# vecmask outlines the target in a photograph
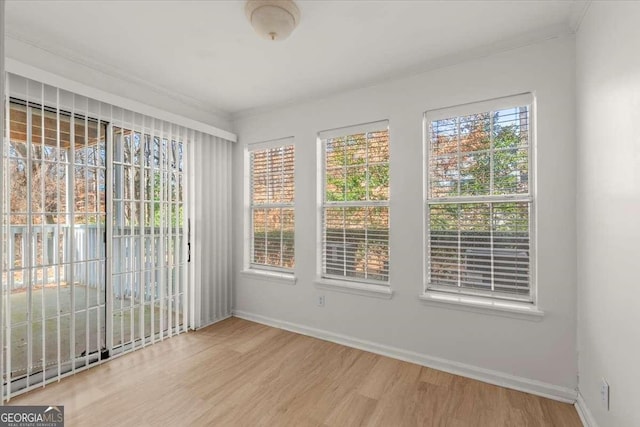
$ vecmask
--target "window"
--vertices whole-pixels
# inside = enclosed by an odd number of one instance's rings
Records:
[[[388,284],[389,268],[389,142],[388,121],[382,121],[365,125],[320,132],[319,137],[323,154],[322,181],[322,240],[321,273],[323,278],[343,279],[376,284]]]
[[[285,144],[280,140],[273,143],[260,144],[249,147],[250,177],[250,268],[285,272],[290,274],[294,267],[294,144]]]
[[[425,138],[425,152],[427,156],[426,193],[426,240],[427,290],[458,293],[512,300],[532,301],[532,236],[533,217],[532,116],[532,95],[520,95],[507,98],[429,112],[424,115],[427,128]]]

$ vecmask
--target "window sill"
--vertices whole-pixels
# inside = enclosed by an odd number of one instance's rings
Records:
[[[241,275],[248,278],[280,283],[290,285],[295,285],[297,278],[292,274],[275,272],[262,270],[252,269],[245,269],[240,272]]]
[[[436,305],[443,304],[470,311],[496,314],[511,317],[530,320],[541,320],[545,313],[533,304],[517,302],[496,300],[471,296],[453,295],[437,292],[426,292],[418,296],[422,301]]]
[[[316,286],[328,290],[373,297],[387,299],[392,299],[393,292],[389,285],[379,285],[367,283],[321,278],[317,278],[315,281]]]

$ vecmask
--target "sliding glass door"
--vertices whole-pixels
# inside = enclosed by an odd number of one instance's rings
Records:
[[[2,154],[2,309],[2,363],[4,399],[10,398],[13,393],[35,387],[109,357],[187,330],[188,324],[187,302],[186,173],[187,129],[9,74],[8,92],[17,96],[5,100],[5,133]]]
[[[3,154],[4,168],[4,200],[3,219],[5,256],[2,261],[2,278],[5,285],[5,314],[4,382],[11,385],[12,391],[40,383],[48,378],[90,363],[105,346],[105,325],[106,253],[105,249],[106,213],[106,123],[28,102],[14,100],[8,105],[5,123],[9,123]]]
[[[113,228],[112,265],[113,277],[112,298],[113,348],[133,346],[174,334],[186,328],[186,278],[185,274],[186,250],[185,234],[184,173],[185,145],[176,137],[161,131],[137,131],[113,126]]]

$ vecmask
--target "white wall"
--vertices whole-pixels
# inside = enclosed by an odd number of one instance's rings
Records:
[[[585,17],[577,35],[578,186],[578,223],[579,349],[580,391],[588,407],[600,426],[640,426],[640,305],[640,282],[637,270],[640,257],[640,163],[640,45],[640,2],[593,2]],[[600,401],[600,382],[603,377],[610,383],[610,411],[606,411]]]
[[[240,118],[233,124],[241,142],[234,149],[234,205],[235,311],[239,312],[354,338],[396,350],[390,353],[411,355],[413,360],[435,361],[439,358],[472,366],[470,373],[490,377],[483,369],[520,377],[507,384],[525,384],[527,379],[544,383],[537,391],[569,397],[577,384],[576,342],[575,127],[574,57],[575,47],[573,38],[562,38],[346,93]],[[423,269],[422,234],[422,119],[425,110],[527,92],[535,92],[538,110],[538,187],[537,210],[539,307],[547,313],[540,322],[427,304],[417,298],[422,288]],[[373,121],[389,118],[391,137],[391,254],[390,279],[394,294],[390,300],[317,289],[314,283],[316,272],[316,133],[321,130]],[[298,281],[294,286],[239,275],[242,264],[243,214],[243,148],[245,144],[295,135],[296,153],[296,274]],[[326,307],[316,307],[315,301],[318,294],[326,294]]]

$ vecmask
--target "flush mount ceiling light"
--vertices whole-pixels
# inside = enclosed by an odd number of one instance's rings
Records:
[[[285,40],[293,31],[299,22],[300,16],[299,10],[295,3],[291,0],[247,0],[245,8],[246,15],[256,32],[264,38],[272,40]]]

